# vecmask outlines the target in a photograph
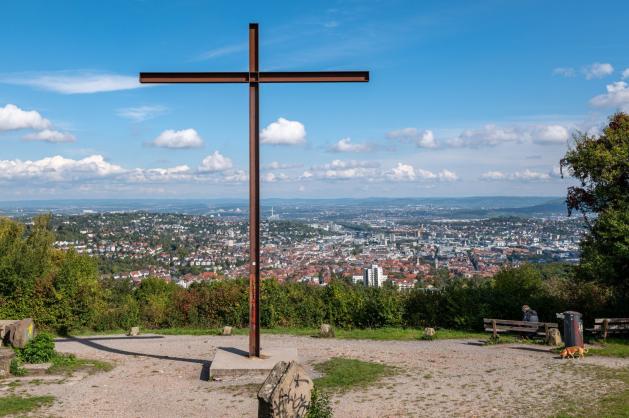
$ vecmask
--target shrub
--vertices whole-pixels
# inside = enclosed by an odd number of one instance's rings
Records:
[[[55,355],[55,346],[53,338],[51,335],[44,333],[40,333],[28,342],[26,346],[22,349],[16,349],[16,354],[21,361],[28,363],[44,363],[52,360]]]
[[[311,393],[311,398],[309,407],[307,413],[306,418],[329,418],[333,417],[333,414],[329,398],[326,394],[321,392],[315,387]]]
[[[19,358],[14,358],[11,360],[10,367],[10,373],[15,376],[22,376],[26,375],[27,371],[26,369],[22,367],[22,363]]]

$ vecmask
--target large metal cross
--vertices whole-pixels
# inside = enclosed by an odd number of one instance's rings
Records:
[[[250,23],[249,28],[249,72],[160,72],[140,73],[140,83],[249,83],[249,239],[250,243],[249,290],[249,321],[250,325],[249,340],[249,357],[260,357],[260,319],[259,315],[260,279],[260,256],[259,241],[260,207],[259,203],[260,193],[259,158],[259,83],[266,83],[335,82],[369,82],[369,71],[289,72],[259,72],[258,23]]]

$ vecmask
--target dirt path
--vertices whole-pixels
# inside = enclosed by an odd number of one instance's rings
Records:
[[[613,382],[600,383],[589,371],[594,366],[618,368],[629,367],[629,360],[590,357],[579,361],[560,361],[544,347],[532,345],[509,345],[481,346],[474,340],[414,341],[330,340],[265,334],[262,346],[294,346],[298,348],[301,361],[308,366],[338,356],[386,363],[399,368],[400,373],[382,380],[370,388],[355,390],[332,398],[335,413],[337,417],[428,416],[548,416],[560,397],[594,399],[609,389]],[[57,342],[57,349],[83,357],[110,361],[117,364],[113,371],[89,376],[79,375],[62,383],[46,382],[38,384],[23,383],[15,393],[52,394],[57,400],[54,405],[39,412],[45,416],[90,417],[226,417],[256,416],[255,386],[244,380],[209,382],[204,380],[214,349],[218,346],[246,347],[246,337],[158,336],[146,335],[134,338],[119,336],[87,337]],[[566,382],[581,381],[587,392],[565,391]],[[0,386],[0,395],[9,390],[6,384]]]

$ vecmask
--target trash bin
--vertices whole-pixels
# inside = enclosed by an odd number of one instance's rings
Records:
[[[563,313],[564,321],[564,341],[566,347],[578,346],[583,347],[583,335],[582,314],[578,312],[572,311],[567,311]]]

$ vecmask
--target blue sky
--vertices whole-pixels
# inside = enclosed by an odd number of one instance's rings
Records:
[[[370,70],[372,79],[366,84],[326,84],[262,85],[261,90],[263,197],[468,196],[473,195],[563,195],[570,181],[558,177],[557,166],[575,130],[597,132],[614,110],[629,110],[629,31],[626,23],[629,4],[622,1],[593,2],[579,1],[332,1],[284,2],[162,1],[56,2],[26,0],[4,4],[0,20],[6,38],[0,47],[0,192],[3,200],[53,198],[128,197],[245,197],[247,193],[247,85],[182,85],[140,86],[136,76],[141,71],[244,71],[247,67],[247,23],[260,22],[260,65],[262,70]]]

